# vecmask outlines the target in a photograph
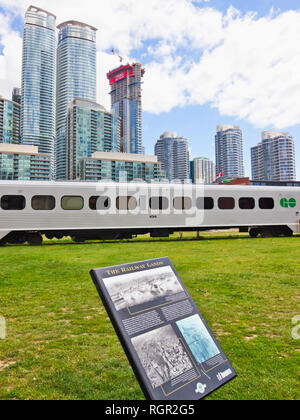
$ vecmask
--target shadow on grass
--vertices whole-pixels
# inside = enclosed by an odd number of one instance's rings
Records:
[[[286,237],[256,238],[252,238],[248,235],[242,236],[223,235],[225,236],[216,236],[206,237],[202,236],[193,238],[175,237],[177,238],[159,238],[155,239],[153,238],[125,240],[101,240],[87,241],[80,243],[72,242],[72,240],[68,241],[49,241],[43,242],[42,247],[60,246],[79,246],[88,245],[111,244],[117,244],[156,243],[165,243],[188,242],[203,242],[207,241],[230,240],[246,240],[258,241],[272,239],[280,240],[287,239]],[[30,244],[8,244],[4,247],[30,247]],[[300,235],[294,235],[291,239],[296,238],[300,238]]]

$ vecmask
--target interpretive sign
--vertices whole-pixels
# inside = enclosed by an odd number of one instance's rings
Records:
[[[168,258],[159,259],[90,271],[91,275],[105,307],[143,391],[148,400],[198,400],[203,398],[236,377],[236,373],[216,340],[172,264]]]

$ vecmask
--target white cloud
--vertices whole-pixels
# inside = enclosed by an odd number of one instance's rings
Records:
[[[300,64],[300,46],[299,42],[300,12],[287,12],[274,18],[270,17],[255,19],[248,16],[231,21],[224,30],[224,43],[206,56],[198,66],[201,75],[202,68],[211,69],[211,84],[216,87],[210,99],[214,106],[218,108],[221,114],[235,116],[246,119],[256,126],[263,127],[271,125],[280,128],[300,123],[300,76],[298,71]],[[193,99],[197,101],[197,96]]]
[[[72,8],[69,0],[51,0],[51,11],[57,15],[59,23],[65,20],[75,19],[87,22],[99,28],[98,37],[98,101],[109,107],[109,86],[105,73],[119,64],[118,58],[106,52],[113,47],[132,62],[134,55],[144,56],[147,70],[144,80],[143,104],[146,111],[153,113],[169,112],[173,107],[193,104],[203,105],[209,103],[223,115],[245,119],[258,127],[272,126],[282,128],[300,123],[300,45],[299,41],[300,23],[300,11],[281,12],[272,9],[269,15],[260,18],[254,13],[244,15],[231,6],[225,15],[210,6],[209,1],[175,0],[125,0],[85,0],[83,8],[82,0],[72,0]],[[4,49],[0,61],[0,93],[7,96],[13,86],[20,86],[21,38],[10,28],[14,15],[23,15],[31,2],[27,0],[0,0],[0,6],[6,10],[6,15],[0,15],[0,43]],[[50,8],[48,0],[36,0],[34,4],[46,9]]]
[[[12,30],[10,24],[11,23],[9,17],[4,16],[0,14],[0,44],[3,49],[3,55],[0,55],[0,95],[5,96],[3,97],[11,98],[12,87],[20,85],[21,75],[20,57],[22,57],[22,41],[18,33]]]
[[[300,33],[300,13],[293,11],[258,19],[253,13],[243,16],[232,7],[223,18],[222,39],[214,48],[204,50],[202,55],[198,60],[191,63],[189,69],[175,66],[170,70],[165,67],[164,61],[159,64],[160,70],[164,77],[156,70],[149,78],[149,86],[146,90],[146,107],[152,112],[157,113],[170,110],[175,95],[177,99],[173,104],[181,106],[192,104],[202,105],[209,103],[218,109],[221,115],[232,116],[247,120],[257,127],[273,126],[277,128],[282,128],[295,125],[300,123],[300,45],[298,41]],[[173,94],[163,100],[149,95],[156,85],[156,94],[161,89],[163,93],[165,85],[174,87]],[[149,70],[155,69],[158,64],[152,64]]]

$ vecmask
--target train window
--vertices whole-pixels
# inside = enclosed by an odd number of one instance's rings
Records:
[[[1,199],[1,208],[4,210],[17,211],[24,210],[26,206],[26,200],[24,196],[18,196],[10,195],[8,196],[3,196]]]
[[[218,205],[219,209],[224,210],[233,210],[235,207],[235,202],[234,198],[228,197],[220,197],[218,201]]]
[[[84,201],[82,197],[78,196],[64,196],[61,201],[61,206],[63,210],[82,210],[84,206]]]
[[[176,197],[174,200],[174,208],[177,210],[190,210],[192,207],[192,202],[191,198],[187,197]]]
[[[31,203],[32,207],[33,210],[42,211],[53,210],[55,207],[55,198],[52,196],[34,196],[32,199]]]
[[[117,197],[116,204],[117,209],[120,210],[135,210],[137,207],[137,201],[135,197],[127,196],[119,196],[121,197]]]
[[[90,198],[89,202],[89,206],[91,210],[108,210],[111,206],[111,201],[109,197],[103,196],[94,196]]]
[[[151,209],[154,210],[167,210],[169,206],[169,202],[168,198],[164,197],[151,197],[149,203]]]
[[[259,205],[260,209],[266,210],[270,210],[274,209],[275,205],[274,200],[273,198],[261,198],[259,201]]]
[[[213,198],[209,197],[199,197],[197,200],[197,208],[200,210],[212,210],[214,207],[214,202]]]
[[[239,204],[240,209],[245,210],[251,210],[255,209],[255,202],[254,198],[243,198],[245,197],[241,198],[240,197]]]

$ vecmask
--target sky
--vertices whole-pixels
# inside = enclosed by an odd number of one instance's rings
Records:
[[[114,48],[124,59],[124,63],[138,61],[142,63],[146,70],[143,87],[143,142],[147,154],[154,154],[154,144],[165,131],[176,131],[178,135],[189,139],[191,158],[202,156],[215,160],[215,146],[214,141],[217,124],[239,125],[243,132],[245,169],[247,177],[251,175],[250,149],[260,141],[262,131],[274,129],[290,133],[295,138],[297,174],[300,179],[300,0],[294,0],[84,0],[0,0],[0,95],[10,99],[12,87],[21,86],[22,34],[25,11],[32,4],[54,13],[57,17],[57,24],[70,20],[78,20],[97,27],[97,101],[110,110],[109,84],[105,74],[120,65],[119,59],[110,52]]]

